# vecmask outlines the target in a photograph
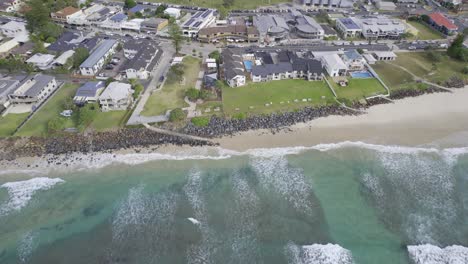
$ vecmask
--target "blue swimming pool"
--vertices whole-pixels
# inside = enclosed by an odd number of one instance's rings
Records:
[[[363,71],[359,72],[352,72],[349,74],[353,77],[351,78],[358,78],[362,79],[367,78],[373,78],[372,74],[370,72],[366,71]]]
[[[244,62],[245,67],[248,73],[249,72],[250,72],[252,68],[253,63],[251,62],[253,61],[249,61],[247,60],[245,61]]]

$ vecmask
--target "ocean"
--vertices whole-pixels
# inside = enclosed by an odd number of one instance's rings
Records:
[[[118,156],[108,156],[77,168],[51,170],[3,171],[0,176],[0,263],[68,263],[295,263],[339,264],[452,263],[457,264],[468,263],[468,152],[468,148],[437,149],[374,145],[356,142],[290,148],[261,149],[239,152],[218,149],[198,155],[123,154]]]

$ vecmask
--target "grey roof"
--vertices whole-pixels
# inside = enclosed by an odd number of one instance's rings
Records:
[[[75,96],[82,97],[96,97],[99,89],[103,88],[105,87],[105,83],[101,81],[97,82],[87,82],[82,86],[77,89]]]
[[[81,67],[90,68],[94,66],[113,46],[117,43],[117,41],[113,39],[109,39],[105,40],[99,45],[95,51],[91,53],[89,57],[79,66]]]
[[[225,79],[231,79],[236,76],[239,75],[245,75],[244,70],[244,66],[242,62],[242,58],[239,53],[231,49],[224,49],[222,53],[223,61],[224,75]]]
[[[359,60],[363,58],[361,54],[360,54],[354,49],[350,49],[352,50],[348,50],[344,51],[343,56],[348,59],[351,60]]]
[[[297,29],[303,32],[308,33],[312,33],[316,32],[323,31],[322,27],[312,18],[308,16],[302,15],[302,16],[297,18],[296,20],[297,24]]]
[[[20,82],[17,80],[13,79],[1,79],[0,82],[0,98],[7,95],[8,93],[12,92],[13,89],[15,89],[17,88]]]
[[[322,29],[324,30],[324,34],[327,35],[337,35],[337,33],[334,28],[330,26],[325,24],[321,24]]]
[[[22,81],[18,87],[22,86],[25,83],[30,80],[34,80],[35,82],[29,89],[21,93],[23,95],[31,97],[35,97],[38,96],[44,87],[52,81],[55,77],[47,75],[40,74],[36,74],[38,75],[30,76]]]
[[[260,16],[255,16],[253,21],[254,25],[258,28],[259,32],[263,34],[270,32],[275,33],[280,33],[284,31],[287,31],[289,28],[284,18],[278,15],[262,15]]]
[[[137,70],[144,69],[146,70],[156,63],[159,59],[159,58],[162,54],[162,53],[155,45],[147,44],[149,45],[140,46],[139,50],[131,60],[125,64],[122,70],[134,69]]]
[[[311,73],[315,73],[319,75],[323,72],[323,68],[321,63],[319,60],[313,59],[308,59],[296,57],[292,59],[292,64],[293,70]]]
[[[340,19],[336,19],[348,29],[353,30],[360,29],[360,27],[355,23],[353,19],[349,18],[338,18]]]
[[[256,76],[266,76],[272,74],[277,74],[287,72],[292,72],[293,70],[292,64],[288,62],[281,62],[277,64],[272,64],[256,65],[252,66],[252,74]]]

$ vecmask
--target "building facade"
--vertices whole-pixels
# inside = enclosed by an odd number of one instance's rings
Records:
[[[118,45],[118,40],[108,39],[102,42],[90,55],[80,66],[80,74],[87,76],[93,76],[97,74],[101,70],[105,63],[107,58],[108,58],[114,54],[116,49]]]

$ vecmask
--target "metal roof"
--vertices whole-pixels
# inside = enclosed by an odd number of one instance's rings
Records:
[[[117,42],[117,40],[112,39],[108,39],[103,41],[103,43],[99,45],[95,51],[80,65],[80,67],[89,68],[93,67]]]
[[[79,87],[77,91],[76,92],[75,97],[96,97],[99,90],[105,87],[105,83],[102,81],[98,81],[100,82],[86,82],[83,86]]]

